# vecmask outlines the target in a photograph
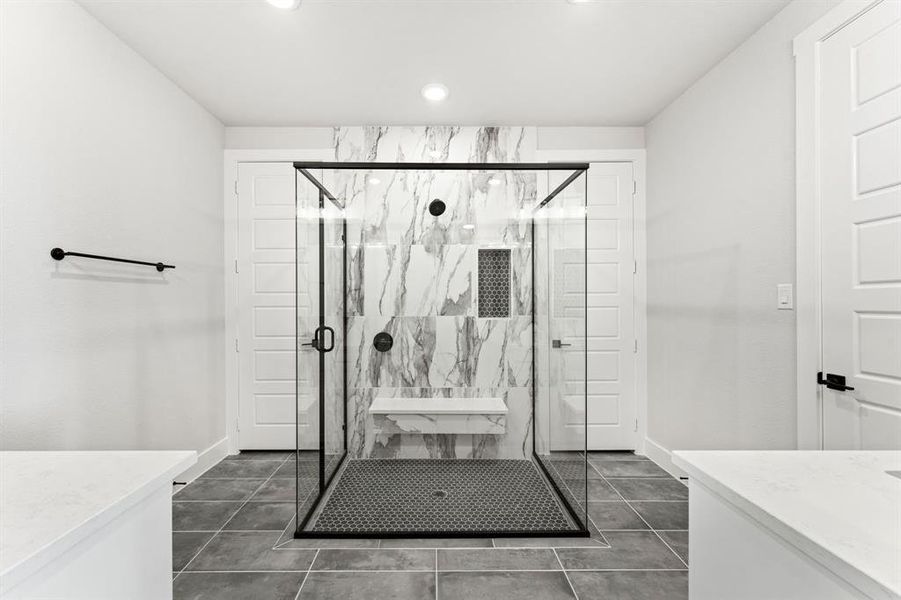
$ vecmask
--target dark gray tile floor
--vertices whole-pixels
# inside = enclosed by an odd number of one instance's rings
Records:
[[[295,463],[292,452],[243,453],[225,460],[173,496],[173,562],[175,599],[342,600],[393,598],[397,600],[520,599],[685,600],[688,596],[687,488],[646,458],[623,452],[589,452],[588,515],[596,529],[591,538],[423,539],[296,540],[292,538]]]

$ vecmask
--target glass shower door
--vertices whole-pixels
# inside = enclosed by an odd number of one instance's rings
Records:
[[[587,259],[588,233],[586,216],[587,170],[563,180],[563,174],[548,173],[547,190],[560,190],[533,212],[534,293],[535,329],[534,347],[535,373],[535,454],[548,476],[555,484],[583,527],[587,527],[588,474],[586,429],[589,391],[586,382],[588,353],[593,350],[587,332]]]
[[[321,273],[321,324],[326,346],[321,348],[320,427],[320,451],[321,459],[320,484],[323,492],[341,463],[346,445],[344,429],[346,404],[346,325],[347,267],[346,222],[343,204],[339,200],[324,193],[320,193],[322,265]]]
[[[321,189],[302,171],[298,171],[296,183],[296,201],[297,275],[296,279],[297,333],[297,403],[296,501],[297,509],[296,532],[300,532],[315,510],[328,484],[344,457],[344,427],[346,360],[345,340],[346,324],[345,296],[346,252],[344,211],[339,201]]]

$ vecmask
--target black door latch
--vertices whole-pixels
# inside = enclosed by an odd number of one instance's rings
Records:
[[[825,379],[823,379],[823,372],[817,372],[817,383],[820,385],[824,385],[829,389],[837,391],[851,391],[856,388],[849,386],[846,385],[846,377],[842,375],[827,373]]]

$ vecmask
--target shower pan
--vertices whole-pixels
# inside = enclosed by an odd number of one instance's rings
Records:
[[[586,449],[587,371],[587,177],[588,163],[407,163],[295,162],[296,239],[295,346],[297,430],[295,536],[319,538],[589,536],[587,509],[588,475]]]

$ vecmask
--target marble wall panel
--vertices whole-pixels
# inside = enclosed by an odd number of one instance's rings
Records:
[[[348,449],[351,457],[518,458],[531,454],[532,404],[532,315],[531,212],[537,197],[537,176],[530,172],[363,170],[319,172],[318,176],[346,205],[348,257],[346,306],[348,317]],[[383,162],[508,162],[531,161],[535,147],[535,131],[529,128],[417,127],[348,127],[335,129],[335,158],[340,161]],[[489,395],[502,397],[509,407],[504,434],[428,434],[403,432],[375,423],[367,411],[374,397],[386,395],[420,398]],[[479,248],[509,248],[511,252],[510,318],[477,319],[477,256]],[[388,353],[377,352],[372,343],[375,334],[384,331],[394,336],[394,346]],[[438,218],[428,213],[428,203],[437,198],[446,203],[446,212]]]

